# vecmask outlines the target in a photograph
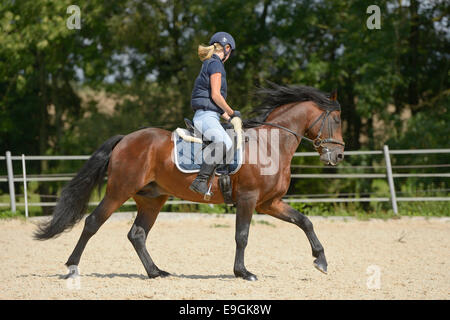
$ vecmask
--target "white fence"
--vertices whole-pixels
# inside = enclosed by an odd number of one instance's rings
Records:
[[[369,151],[345,151],[345,156],[374,155],[383,155],[385,162],[385,173],[352,173],[348,174],[336,173],[302,174],[291,174],[291,178],[334,179],[362,179],[385,178],[388,182],[390,193],[390,197],[358,197],[352,198],[348,197],[342,198],[310,198],[292,199],[288,195],[286,201],[289,202],[303,202],[307,203],[320,202],[391,202],[392,208],[395,214],[398,214],[397,202],[418,201],[450,201],[450,197],[398,197],[395,188],[394,178],[417,177],[430,178],[435,177],[446,178],[450,178],[450,172],[446,173],[394,173],[391,163],[391,155],[400,155],[408,154],[412,155],[441,153],[446,154],[450,154],[450,149],[432,149],[410,150],[391,150],[385,145],[383,150]],[[28,203],[27,194],[27,182],[36,181],[44,182],[57,181],[68,181],[72,179],[75,174],[38,175],[26,175],[26,161],[57,160],[87,160],[91,156],[12,156],[8,150],[5,157],[0,156],[0,160],[6,160],[7,173],[7,177],[0,177],[0,182],[7,182],[9,186],[10,203],[0,203],[0,207],[10,207],[11,211],[15,212],[17,206],[25,207],[25,213],[28,217],[28,206],[55,206],[56,202],[32,202]],[[24,203],[16,203],[14,182],[22,182],[24,186]],[[22,161],[22,173],[21,177],[14,175],[12,161]],[[432,165],[412,166],[402,166],[413,168],[429,168],[434,167],[449,168],[450,164]],[[294,157],[304,157],[317,156],[317,152],[301,152],[294,154]],[[166,204],[172,204],[193,203],[193,202],[181,200],[168,200]],[[135,201],[128,201],[124,205],[135,205]],[[99,202],[90,202],[89,205],[97,205]]]

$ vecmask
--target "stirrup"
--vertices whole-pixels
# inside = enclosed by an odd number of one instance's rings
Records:
[[[213,176],[211,180],[210,178],[209,186],[207,191],[204,195],[204,200],[209,201],[210,201],[210,200],[213,195],[212,190],[211,192],[214,175],[214,173],[213,171]]]

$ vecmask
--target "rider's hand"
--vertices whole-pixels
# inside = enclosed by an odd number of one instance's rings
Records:
[[[238,111],[236,110],[235,109],[233,113],[230,117],[230,120],[235,117],[243,118],[241,116],[241,113]]]
[[[222,115],[222,116],[228,123],[231,119],[231,117],[227,114],[229,113],[224,112]]]

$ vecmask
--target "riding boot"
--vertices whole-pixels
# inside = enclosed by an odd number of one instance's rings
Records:
[[[206,194],[208,190],[208,182],[211,176],[214,172],[218,165],[222,162],[221,160],[217,161],[206,161],[204,160],[202,164],[199,172],[196,178],[189,187],[189,189],[195,192],[202,194]],[[211,143],[208,147],[213,149],[214,151],[218,149],[222,148],[224,157],[226,156],[226,146],[222,143],[214,143],[216,144]]]

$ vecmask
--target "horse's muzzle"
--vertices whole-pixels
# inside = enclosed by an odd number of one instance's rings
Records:
[[[336,165],[344,159],[344,154],[343,150],[340,149],[342,148],[337,148],[331,149],[324,147],[320,155],[320,160],[325,163],[325,164],[334,166]]]

